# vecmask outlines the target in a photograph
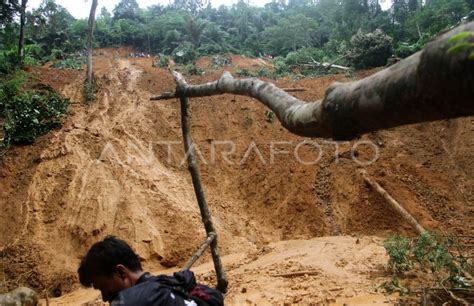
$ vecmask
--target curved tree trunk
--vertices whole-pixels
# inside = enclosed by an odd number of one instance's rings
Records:
[[[92,47],[93,41],[93,35],[95,20],[96,9],[98,4],[98,0],[93,0],[92,3],[89,17],[88,22],[88,35],[87,46],[88,50],[87,69],[87,84],[88,86],[92,86],[92,75],[93,71],[92,67],[93,45]]]
[[[469,51],[449,56],[447,51],[451,46],[448,40],[456,34],[465,31],[474,31],[474,21],[456,28],[440,36],[428,44],[423,50],[392,66],[362,80],[346,83],[334,83],[327,89],[324,99],[308,103],[292,96],[270,83],[255,79],[234,79],[229,73],[225,72],[219,80],[201,85],[188,85],[179,73],[173,72],[177,85],[176,92],[164,94],[151,100],[169,99],[182,96],[193,97],[216,95],[227,93],[250,96],[257,99],[273,111],[286,129],[295,134],[312,137],[324,137],[342,140],[352,139],[366,132],[414,123],[474,115],[474,61],[469,59]]]

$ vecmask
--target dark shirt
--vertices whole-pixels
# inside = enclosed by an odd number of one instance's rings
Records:
[[[134,286],[121,291],[111,304],[113,306],[119,305],[134,306],[165,306],[169,305],[174,306],[198,306],[195,302],[186,300],[172,289],[167,286],[161,285],[159,281],[159,277],[154,277],[149,273],[145,273],[137,280],[137,282]]]

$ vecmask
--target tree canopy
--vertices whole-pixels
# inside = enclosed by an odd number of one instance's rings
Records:
[[[227,52],[256,56],[265,54],[286,58],[289,53],[301,50],[316,49],[320,60],[330,61],[345,55],[357,53],[361,43],[373,36],[386,37],[385,52],[378,53],[381,58],[373,61],[360,60],[355,56],[346,56],[342,61],[352,66],[365,67],[384,64],[390,52],[399,57],[405,57],[421,49],[436,33],[454,26],[463,20],[473,18],[474,1],[470,0],[433,0],[421,2],[417,0],[394,0],[389,10],[382,10],[379,0],[350,0],[344,1],[322,0],[292,0],[288,1],[274,0],[261,7],[252,6],[242,0],[230,6],[211,7],[209,1],[195,0],[186,1],[180,0],[171,1],[168,6],[154,5],[144,9],[139,7],[136,0],[121,0],[111,12],[104,9],[97,15],[94,47],[108,47],[128,45],[144,52],[169,55],[188,54],[187,61],[193,60],[196,56]],[[46,57],[59,58],[65,54],[86,49],[88,27],[86,19],[75,19],[68,11],[53,0],[47,0],[27,14],[25,35],[27,56],[39,59]],[[0,8],[0,50],[7,51],[17,45],[19,5],[18,0],[2,1]]]

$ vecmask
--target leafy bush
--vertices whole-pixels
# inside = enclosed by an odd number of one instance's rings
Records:
[[[267,68],[263,67],[259,69],[257,73],[258,77],[269,77],[270,75],[270,74]]]
[[[384,246],[389,256],[388,267],[394,271],[400,272],[408,270],[411,267],[410,262],[408,259],[410,243],[410,240],[404,237],[398,236],[394,236],[384,241]]]
[[[294,52],[292,52],[288,53],[285,59],[285,63],[288,65],[295,65],[303,63],[309,63],[314,61],[312,60],[318,61],[322,61],[325,55],[324,51],[321,49],[316,48],[312,48],[306,47],[308,48],[302,48]]]
[[[238,68],[235,70],[235,74],[240,77],[257,77],[258,75],[258,73],[254,71],[244,68]]]
[[[182,64],[186,64],[191,62],[197,58],[197,53],[194,48],[192,44],[188,42],[183,42],[185,43],[180,44],[177,48],[173,50],[173,58],[176,63]]]
[[[355,68],[366,68],[383,66],[387,63],[387,59],[392,55],[392,38],[382,32],[382,31],[378,29],[373,32],[364,34],[360,29],[351,39],[352,48],[349,57]]]
[[[401,58],[405,58],[415,53],[416,52],[420,51],[431,38],[431,37],[432,36],[427,33],[423,33],[421,39],[420,39],[416,42],[412,44],[401,42],[396,45],[393,51],[396,56]]]
[[[0,104],[1,116],[5,118],[4,127],[5,138],[4,142],[7,146],[11,143],[20,144],[29,144],[33,142],[35,138],[47,132],[51,129],[60,126],[62,117],[66,112],[70,102],[52,91],[36,92],[32,91],[20,92],[25,82],[25,75],[22,73],[17,73],[15,77],[0,86]]]
[[[189,75],[202,75],[204,71],[198,67],[193,63],[191,64],[189,64],[184,67],[184,72]]]
[[[27,66],[35,66],[43,64],[48,59],[44,57],[46,55],[44,50],[41,45],[37,44],[30,44],[25,46],[25,53],[24,64]]]
[[[56,68],[61,69],[65,69],[82,70],[83,65],[86,64],[86,58],[83,56],[75,55],[71,55],[67,57],[54,63],[53,67]]]
[[[229,52],[229,50],[225,45],[221,44],[213,43],[214,42],[210,43],[204,43],[200,45],[197,49],[198,54],[203,56],[207,55],[218,54]]]
[[[384,241],[384,246],[389,256],[388,267],[394,273],[391,282],[383,285],[387,290],[401,289],[397,275],[404,272],[416,269],[426,273],[431,273],[436,277],[438,284],[444,286],[448,284],[454,287],[466,287],[473,286],[466,280],[465,275],[472,271],[472,263],[468,263],[467,256],[462,252],[462,248],[455,238],[451,237],[443,236],[428,232],[424,232],[414,239],[410,239],[399,236],[391,237]],[[454,249],[457,252],[450,252]]]
[[[281,77],[287,75],[289,70],[288,71],[288,67],[285,62],[285,61],[280,58],[278,58],[274,60],[274,64],[273,77]]]
[[[159,57],[159,61],[158,63],[154,63],[154,67],[159,66],[157,67],[164,68],[168,68],[170,63],[170,57],[162,54],[161,53]]]
[[[6,75],[13,72],[19,67],[20,63],[20,59],[15,48],[7,51],[0,52],[0,75]]]

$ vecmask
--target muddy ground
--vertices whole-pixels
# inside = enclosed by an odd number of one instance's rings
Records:
[[[356,170],[363,168],[414,215],[425,228],[453,235],[472,235],[474,224],[474,119],[467,118],[408,126],[372,133],[352,142],[335,143],[327,140],[298,137],[287,132],[265,107],[250,98],[230,95],[191,99],[192,133],[200,154],[199,165],[206,194],[219,236],[219,245],[230,280],[229,304],[331,303],[337,299],[377,293],[377,287],[390,276],[385,270],[387,258],[382,245],[383,238],[396,233],[413,237],[416,233],[389,208],[381,197],[366,186]],[[181,267],[203,241],[204,233],[189,174],[184,164],[178,101],[149,102],[149,97],[174,90],[174,82],[168,70],[152,67],[152,58],[126,58],[127,50],[105,49],[97,52],[94,62],[97,86],[96,101],[88,105],[82,102],[84,72],[52,69],[47,67],[33,69],[33,76],[72,100],[72,107],[63,127],[39,138],[33,146],[14,147],[0,161],[0,234],[2,286],[6,289],[22,285],[30,286],[51,297],[61,297],[56,303],[79,304],[96,300],[97,292],[79,288],[75,273],[80,259],[91,244],[112,233],[130,242],[142,259],[147,270],[158,272]],[[307,90],[293,94],[308,101],[322,98],[326,87],[334,81],[348,81],[374,73],[367,71],[352,75],[337,75],[297,80],[286,78],[271,81],[283,88],[301,87]],[[208,57],[197,62],[207,73],[201,76],[187,76],[189,83],[201,83],[214,80],[225,70],[260,68],[269,64],[258,60],[233,56],[230,66],[213,68]],[[196,271],[201,282],[214,283],[209,255],[198,261]],[[308,270],[306,275],[285,275]]]

